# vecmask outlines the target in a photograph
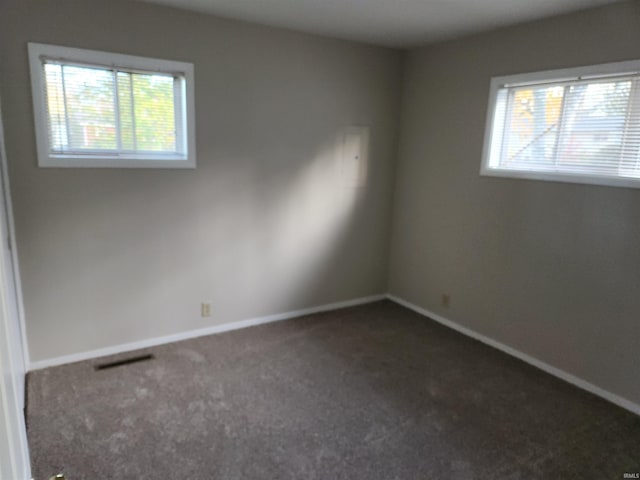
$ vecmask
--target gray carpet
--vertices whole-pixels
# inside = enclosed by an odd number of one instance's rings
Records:
[[[28,429],[35,480],[46,480],[52,473],[65,472],[68,480],[218,479],[225,480],[275,479],[279,480],[550,479],[621,479],[624,472],[640,472],[640,418],[497,351],[447,329],[388,301],[147,349],[138,353],[153,353],[156,359],[96,372],[94,360],[33,372],[28,376]]]

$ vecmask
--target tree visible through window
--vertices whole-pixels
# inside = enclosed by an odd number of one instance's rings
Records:
[[[126,152],[176,152],[174,77],[165,75],[136,73],[87,67],[80,67],[48,62],[44,64],[45,72],[50,134],[52,149],[59,152],[85,150],[94,151],[114,150]]]
[[[494,79],[492,87],[492,109],[483,166],[484,173],[520,176],[534,173],[536,178],[560,179],[590,183],[602,183],[589,178],[633,178],[640,187],[640,74],[623,70],[633,65],[628,62],[621,66],[622,72],[614,72],[616,65],[606,65],[605,72],[598,73],[598,67],[588,76],[589,67],[578,69],[581,74],[571,77],[571,71],[551,72]],[[626,180],[618,183],[634,184]]]
[[[36,118],[39,123],[39,157],[47,156],[40,164],[56,166],[151,166],[164,166],[176,161],[188,160],[189,166],[194,166],[189,149],[193,150],[193,120],[192,83],[192,66],[188,64],[36,44],[30,44]]]
[[[617,82],[593,83],[548,87],[514,89],[511,94],[507,131],[506,148],[501,165],[507,167],[549,165],[599,168],[604,171],[613,169],[615,175],[621,162],[614,160],[621,157],[625,122],[632,82],[625,80]]]

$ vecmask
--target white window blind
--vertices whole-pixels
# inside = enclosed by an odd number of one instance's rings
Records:
[[[48,114],[48,121],[51,150],[58,153],[89,152],[103,153],[108,152],[147,152],[177,154],[180,141],[176,143],[176,115],[180,110],[180,89],[174,85],[180,78],[167,75],[128,72],[115,69],[69,65],[55,61],[44,60]]]
[[[30,44],[30,50],[34,80],[34,96],[39,142],[40,166],[193,166],[193,125],[187,121],[194,113],[188,112],[187,83],[190,68],[174,69],[188,64],[59,47]]]
[[[558,72],[545,72],[536,79],[536,74],[500,79],[493,85],[491,98],[492,116],[489,120],[488,132],[486,140],[483,173],[598,184],[640,186],[640,74],[632,71],[617,71],[616,66],[624,70],[632,65],[627,62],[623,64],[607,64],[604,73],[596,66],[591,73],[588,67]]]

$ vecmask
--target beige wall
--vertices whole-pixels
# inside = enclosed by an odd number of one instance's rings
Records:
[[[399,159],[393,221],[390,292],[633,401],[640,402],[640,210],[640,190],[484,177],[479,176],[490,76],[495,76],[640,58],[640,2],[631,2],[528,24],[411,51],[406,64]],[[441,293],[451,294],[451,307],[441,307]]]
[[[2,0],[0,7],[0,94],[3,104],[31,360],[35,361],[200,328],[220,323],[383,293],[386,289],[392,169],[398,124],[401,53],[395,51],[278,30],[134,2],[79,0]],[[198,170],[37,169],[27,50],[29,41],[194,62],[196,75],[197,138]],[[355,124],[372,126],[369,185],[363,189],[346,188],[341,182],[338,143],[344,127]],[[200,318],[200,302],[210,300],[213,304],[213,318]]]
[[[0,7],[0,94],[3,104],[31,357],[35,361],[238,320],[385,292],[388,268],[390,292],[635,402],[640,402],[640,351],[636,348],[640,332],[640,190],[480,177],[479,172],[490,76],[640,58],[640,5],[635,1],[514,27],[411,51],[407,56],[401,85],[402,53],[131,2],[4,0]],[[28,40],[194,62],[196,70],[198,170],[37,169],[26,48]],[[365,189],[346,188],[341,182],[338,141],[346,125],[371,124],[372,140],[369,183]],[[389,227],[398,124],[401,132],[391,236]],[[213,318],[200,318],[199,303],[213,301]],[[450,308],[440,306],[441,293],[452,295]],[[389,237],[392,241],[391,264],[387,265]]]

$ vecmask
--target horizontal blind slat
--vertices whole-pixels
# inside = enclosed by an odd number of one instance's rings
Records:
[[[561,172],[612,176],[629,175],[630,170],[637,170],[640,148],[640,102],[634,100],[637,95],[638,75],[617,75],[610,78],[559,81],[536,85],[506,87],[501,90],[509,95],[499,95],[496,110],[501,117],[496,119],[495,123],[502,126],[502,144],[496,168],[530,171]]]
[[[78,152],[118,153],[128,153],[178,154],[175,119],[176,100],[174,96],[174,82],[179,81],[173,75],[133,72],[94,66],[67,65],[62,62],[47,62],[43,64],[44,72],[49,142],[51,152],[57,154],[73,154]],[[121,140],[121,148],[118,147],[118,136]]]

